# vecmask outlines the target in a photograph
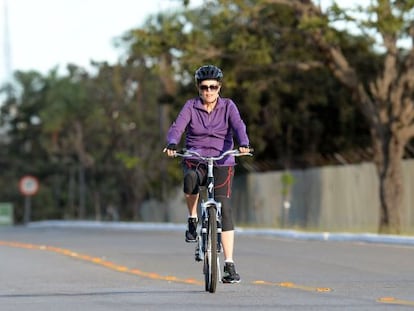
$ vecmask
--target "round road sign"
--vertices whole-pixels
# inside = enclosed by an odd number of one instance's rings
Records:
[[[36,194],[39,188],[39,183],[36,177],[27,175],[27,176],[22,177],[19,182],[19,189],[22,194],[28,196],[32,196]]]

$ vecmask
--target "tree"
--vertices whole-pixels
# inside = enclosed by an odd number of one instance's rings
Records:
[[[324,154],[332,154],[344,152],[347,144],[356,142],[355,133],[360,134],[360,127],[350,131],[352,119],[358,119],[357,109],[350,108],[348,92],[334,79],[325,66],[319,52],[309,40],[304,40],[304,32],[298,29],[295,12],[288,7],[278,4],[259,6],[257,1],[243,1],[221,0],[217,5],[221,10],[212,14],[210,28],[205,24],[199,28],[210,29],[212,41],[207,43],[217,53],[216,57],[226,73],[225,92],[237,101],[249,125],[249,131],[254,141],[256,152],[255,161],[279,162],[271,165],[279,169],[294,166],[326,165]],[[359,59],[374,56],[369,50],[366,40],[345,34],[337,34],[341,45],[356,64]]]
[[[134,220],[140,220],[142,203],[150,194],[154,197],[159,197],[154,189],[159,189],[157,183],[164,177],[160,176],[159,164],[162,156],[159,136],[157,91],[159,87],[159,82],[153,74],[143,66],[130,64],[127,66],[115,65],[114,67],[101,64],[99,73],[94,80],[90,93],[93,101],[99,103],[103,112],[103,126],[96,131],[95,137],[99,135],[103,138],[90,144],[96,155],[99,150],[100,154],[97,158],[101,166],[99,175],[108,177],[114,174],[121,185],[115,185],[115,190],[102,184],[102,193],[108,192],[108,188],[118,193],[122,200],[117,202],[123,209],[123,215]]]
[[[9,183],[28,173],[38,176],[42,185],[38,199],[53,201],[36,208],[36,218],[45,218],[53,212],[54,218],[59,217],[70,218],[76,216],[83,219],[92,216],[92,205],[95,213],[95,219],[101,219],[103,212],[110,208],[116,211],[120,218],[139,220],[141,204],[150,194],[157,198],[157,183],[160,179],[159,164],[162,154],[153,150],[161,150],[159,135],[157,92],[160,83],[145,67],[123,66],[118,65],[110,66],[105,63],[94,63],[97,70],[94,76],[89,75],[81,68],[74,65],[68,66],[68,75],[60,76],[53,69],[46,77],[34,72],[16,72],[16,86],[8,88],[6,100],[1,108],[0,123],[7,129],[6,140],[1,140],[0,164],[10,176],[0,177],[0,184]],[[3,192],[11,194],[5,186],[0,195],[4,196]],[[19,198],[12,198],[15,202]]]
[[[0,157],[4,166],[19,171],[19,163],[31,164],[27,157],[36,159],[36,168],[42,175],[42,180],[60,180],[60,185],[53,188],[74,189],[76,171],[80,183],[86,184],[86,205],[93,200],[97,216],[101,205],[110,203],[124,207],[122,219],[139,219],[141,202],[149,197],[161,197],[160,180],[176,185],[178,181],[179,167],[172,161],[162,162],[165,158],[160,151],[164,144],[165,126],[158,113],[162,105],[165,118],[169,109],[173,117],[187,98],[197,95],[193,80],[194,70],[203,63],[214,63],[223,68],[226,76],[222,96],[234,98],[248,124],[250,135],[256,151],[255,162],[262,160],[264,169],[275,169],[274,162],[281,168],[297,167],[301,157],[306,166],[324,164],[324,153],[341,152],[346,148],[353,148],[359,133],[368,133],[350,100],[350,93],[356,102],[361,102],[360,89],[365,90],[370,101],[374,98],[368,81],[375,83],[383,70],[384,54],[372,48],[367,38],[332,29],[329,24],[331,17],[346,13],[334,7],[331,11],[337,15],[323,13],[310,2],[274,0],[211,0],[200,8],[152,16],[144,27],[126,33],[123,38],[130,47],[125,62],[116,65],[96,64],[96,75],[92,77],[76,66],[68,67],[69,76],[59,77],[53,72],[47,77],[22,75],[21,86],[24,92],[9,99],[3,109],[3,119],[12,129],[10,134],[11,143],[4,145],[14,152],[12,161],[6,162],[5,147]],[[70,160],[72,182],[67,182],[68,162],[63,159]],[[30,145],[34,147],[27,156],[20,151]],[[347,61],[345,69],[334,63],[344,59]],[[357,80],[347,81],[346,68]],[[353,84],[362,81],[351,93],[339,83],[353,90]],[[18,115],[12,113],[14,107],[18,107]],[[61,205],[70,200],[62,197]],[[11,108],[8,114],[4,112],[6,108]],[[40,120],[40,124],[30,122]]]
[[[176,92],[169,92],[175,113],[186,99],[195,95],[192,74],[200,64],[213,63],[224,69],[225,81],[221,95],[235,99],[249,127],[249,132],[256,149],[255,163],[262,161],[264,169],[281,169],[287,166],[306,167],[336,162],[335,154],[344,154],[353,161],[352,143],[366,147],[368,132],[360,120],[360,115],[351,104],[347,90],[335,80],[324,65],[319,53],[308,40],[303,39],[304,32],[298,29],[295,14],[288,6],[279,5],[256,6],[257,1],[220,0],[213,6],[207,4],[195,9],[162,14],[152,17],[143,28],[134,30],[124,37],[131,47],[129,58],[130,66],[142,65],[147,66],[161,76],[164,86],[177,84]],[[364,38],[351,36],[347,34],[339,34],[342,45],[355,63],[362,64],[359,60],[374,57],[369,44]],[[171,66],[164,66],[166,58]],[[162,86],[161,93],[166,94]]]
[[[379,231],[383,233],[399,233],[401,229],[401,212],[403,193],[402,169],[401,164],[403,158],[405,145],[414,137],[414,103],[413,99],[414,85],[414,49],[412,43],[414,36],[414,24],[410,18],[414,7],[414,1],[396,1],[384,0],[372,1],[370,6],[364,8],[358,5],[357,10],[366,18],[356,19],[335,4],[324,12],[310,0],[260,0],[261,9],[265,9],[266,5],[273,4],[283,4],[292,8],[300,21],[299,27],[306,33],[321,53],[328,67],[337,80],[348,88],[353,96],[354,101],[365,117],[370,129],[374,159],[379,177],[380,215]],[[355,21],[364,35],[369,37],[382,61],[382,64],[374,77],[368,80],[363,79],[363,73],[358,71],[357,67],[349,61],[338,44],[330,23],[339,19]],[[399,48],[397,40],[407,38],[411,40],[410,46],[405,48]],[[381,40],[376,40],[378,34]]]

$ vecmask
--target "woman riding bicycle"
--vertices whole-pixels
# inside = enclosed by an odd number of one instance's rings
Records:
[[[185,147],[190,150],[196,150],[203,156],[218,156],[224,152],[234,148],[233,134],[237,140],[240,153],[250,153],[249,141],[245,124],[241,118],[239,111],[235,103],[231,99],[219,97],[223,76],[221,69],[212,65],[205,65],[195,71],[195,82],[200,96],[187,101],[168,131],[167,138],[168,145],[165,150],[168,156],[174,156],[179,142],[183,133],[186,133]],[[215,184],[215,200],[222,202],[222,241],[225,263],[222,283],[240,283],[240,276],[236,271],[233,259],[234,239],[234,228],[232,212],[230,202],[235,162],[234,157],[229,156],[217,162],[214,168]],[[185,159],[183,163],[184,181],[184,192],[188,210],[188,229],[185,234],[185,242],[197,242],[197,226],[198,222],[197,209],[199,197],[199,187],[205,185],[206,179],[206,165],[195,160]]]

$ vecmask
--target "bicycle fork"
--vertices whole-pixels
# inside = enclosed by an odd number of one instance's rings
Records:
[[[210,159],[207,164],[207,181],[206,185],[207,195],[207,201],[201,203],[201,212],[202,216],[201,231],[201,238],[202,239],[198,238],[198,242],[196,248],[196,253],[195,257],[197,262],[203,260],[204,254],[206,251],[207,242],[207,238],[208,214],[209,216],[208,209],[211,208],[215,209],[216,213],[217,227],[217,252],[220,253],[222,248],[221,241],[221,234],[222,230],[221,219],[221,203],[216,201],[214,198],[214,184],[213,165],[213,161],[214,160]]]
[[[201,227],[200,231],[201,233],[198,237],[195,253],[195,261],[202,261],[204,257],[204,253],[206,252],[207,242],[207,235],[208,217],[208,213],[207,209],[210,208],[215,209],[216,213],[217,225],[217,253],[220,253],[222,249],[221,234],[222,230],[221,217],[221,203],[214,201],[201,202],[201,212],[202,216]]]

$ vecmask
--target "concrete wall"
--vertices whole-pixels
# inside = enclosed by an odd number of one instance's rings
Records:
[[[379,184],[375,166],[371,163],[364,163],[359,165],[331,166],[301,170],[294,170],[290,172],[293,176],[294,182],[287,196],[282,193],[282,172],[251,173],[244,176],[235,176],[232,202],[237,225],[257,227],[298,228],[332,231],[377,231],[379,222]],[[166,219],[162,210],[166,210],[168,215],[167,219],[172,222],[182,222],[188,217],[180,186],[169,204],[160,211],[160,205],[155,202],[148,202],[143,209],[143,219],[147,221],[162,221]],[[414,164],[414,160],[405,160],[403,166],[405,191],[403,200],[402,223],[403,230],[409,230],[414,227]],[[286,207],[285,201],[290,202],[290,208]]]
[[[237,214],[239,223],[250,225],[261,225],[275,227],[303,228],[332,231],[344,230],[361,231],[359,230],[377,231],[379,222],[379,184],[375,166],[370,162],[357,165],[335,166],[290,171],[294,178],[294,183],[287,199],[290,201],[290,207],[285,209],[284,199],[281,192],[282,186],[281,179],[283,172],[252,173],[237,180],[237,193],[233,198],[236,208],[242,209]],[[403,200],[402,221],[403,230],[409,230],[414,227],[414,166],[414,160],[407,160],[403,162],[404,183],[405,191]]]

